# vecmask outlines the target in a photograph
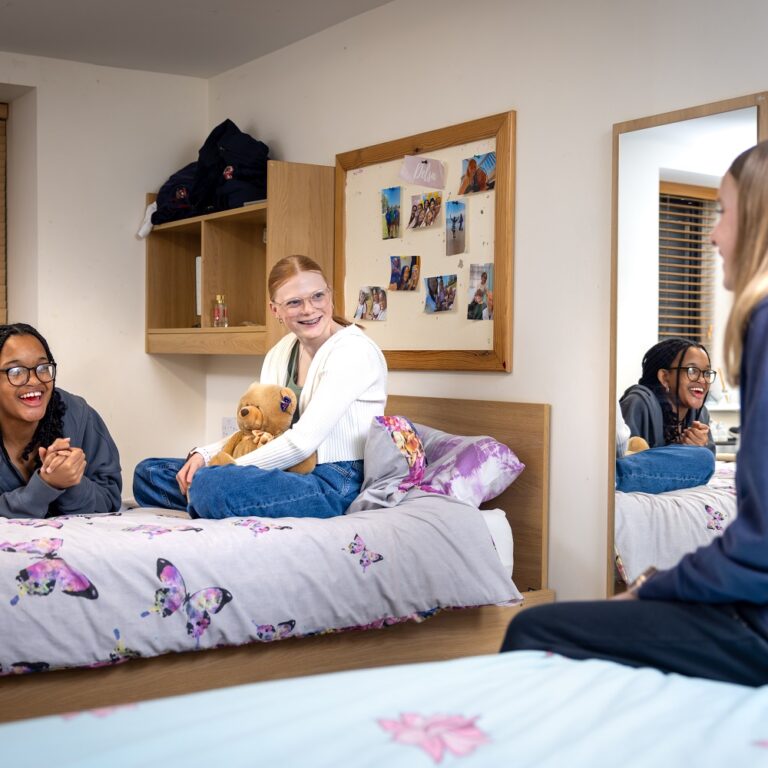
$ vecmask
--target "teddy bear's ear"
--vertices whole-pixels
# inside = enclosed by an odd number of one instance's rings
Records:
[[[294,392],[288,388],[282,388],[280,391],[280,411],[292,414],[295,409],[295,405],[296,397]]]

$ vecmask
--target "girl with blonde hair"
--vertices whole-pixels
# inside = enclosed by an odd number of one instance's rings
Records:
[[[720,218],[710,237],[722,255],[725,287],[734,291],[734,300],[727,326],[725,342],[726,371],[731,382],[741,385],[741,442],[736,471],[737,517],[718,538],[682,558],[676,566],[664,571],[647,570],[626,592],[609,601],[554,604],[524,611],[510,623],[502,650],[546,649],[573,658],[601,658],[636,667],[649,666],[670,672],[753,686],[768,685],[768,450],[768,142],[763,142],[736,157],[723,179],[719,190]]]

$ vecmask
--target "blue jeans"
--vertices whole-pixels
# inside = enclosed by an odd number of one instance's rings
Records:
[[[135,469],[133,491],[136,502],[143,507],[160,507],[188,511],[192,517],[215,518],[254,516],[275,518],[280,517],[303,517],[326,518],[342,515],[359,493],[363,478],[363,464],[362,460],[319,464],[312,473],[303,475],[279,470],[266,470],[251,466],[225,466],[203,467],[196,472],[190,487],[188,500],[181,494],[175,476],[186,461],[182,459],[149,458],[141,462]]]
[[[616,460],[616,490],[626,492],[658,493],[703,485],[709,480],[715,470],[715,457],[707,447],[680,445],[673,444],[649,449],[632,455],[621,457]]]

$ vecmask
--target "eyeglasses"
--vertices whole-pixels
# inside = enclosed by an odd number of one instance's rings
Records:
[[[303,310],[305,301],[308,301],[315,309],[324,309],[328,304],[330,297],[330,288],[326,288],[316,291],[305,297],[297,297],[289,299],[283,302],[272,302],[273,304],[283,307],[287,315],[292,316],[297,315]]]
[[[703,377],[706,383],[711,384],[715,381],[717,374],[716,370],[708,369],[703,370],[695,366],[678,366],[672,370],[685,370],[687,377],[690,381],[698,381],[700,377]]]
[[[55,363],[45,362],[32,367],[20,366],[15,366],[5,369],[0,369],[0,373],[5,373],[9,382],[12,386],[18,387],[26,385],[29,381],[31,372],[34,371],[37,378],[40,383],[49,383],[55,379],[57,367]]]

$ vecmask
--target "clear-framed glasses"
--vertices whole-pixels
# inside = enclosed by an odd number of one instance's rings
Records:
[[[294,297],[282,302],[273,302],[273,304],[283,307],[287,315],[291,316],[299,314],[303,309],[304,303],[308,301],[313,308],[322,309],[326,308],[329,302],[331,293],[330,288],[326,286],[325,288],[316,291],[305,297]]]
[[[34,371],[37,378],[40,383],[49,383],[55,379],[57,367],[55,363],[47,362],[32,367],[20,366],[15,366],[5,369],[0,369],[0,373],[5,373],[9,382],[12,386],[18,387],[26,385],[29,381],[31,373]]]
[[[698,381],[701,376],[707,384],[711,384],[716,380],[717,373],[714,369],[705,369],[703,370],[695,366],[679,366],[674,370],[682,370],[686,372],[687,378],[691,381]]]

